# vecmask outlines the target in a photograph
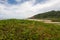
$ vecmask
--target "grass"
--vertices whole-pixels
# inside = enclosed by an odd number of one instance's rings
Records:
[[[51,20],[54,22],[60,22],[60,18],[55,19],[57,18]]]
[[[34,21],[24,20],[10,19],[8,20],[0,20],[0,40],[60,40],[60,25],[50,24],[48,24],[41,22]]]

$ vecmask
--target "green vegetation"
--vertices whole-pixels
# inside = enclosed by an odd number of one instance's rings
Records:
[[[33,19],[51,19],[53,21],[59,21],[60,23],[60,11],[48,11],[50,12],[41,13],[36,15],[30,18]]]
[[[0,40],[60,40],[60,25],[48,24],[40,22],[35,21],[23,20],[10,19],[8,20],[0,20]]]

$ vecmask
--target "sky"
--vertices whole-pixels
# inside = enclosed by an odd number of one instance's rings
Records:
[[[12,18],[21,19],[25,19],[34,15],[45,12],[53,10],[60,10],[60,0],[0,0],[0,19],[8,19]]]

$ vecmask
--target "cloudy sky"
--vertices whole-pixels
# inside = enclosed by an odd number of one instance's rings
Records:
[[[60,0],[0,0],[0,19],[13,18],[21,19],[30,17],[39,13],[45,12],[53,10],[60,10]]]

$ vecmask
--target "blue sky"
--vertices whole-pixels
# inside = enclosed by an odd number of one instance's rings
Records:
[[[20,19],[24,19],[30,17],[39,13],[41,13],[53,10],[60,10],[60,0],[0,0],[0,19],[15,18]]]
[[[19,4],[23,3],[27,1],[31,1],[29,0],[20,0],[20,2],[16,2],[16,0],[8,0],[8,3],[11,4]],[[35,4],[40,3],[42,3],[46,1],[47,0],[36,0]]]
[[[29,1],[27,0],[21,0],[20,2],[16,2],[16,0],[8,0],[8,3],[11,4],[16,4],[20,3],[20,4],[26,1]]]
[[[16,4],[18,3],[14,0],[8,0],[8,3],[11,4]]]

